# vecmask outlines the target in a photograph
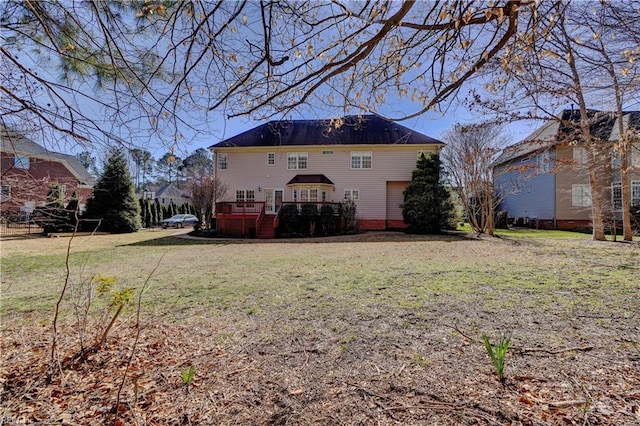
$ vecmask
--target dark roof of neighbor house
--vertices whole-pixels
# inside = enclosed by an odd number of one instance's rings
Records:
[[[564,110],[557,119],[549,121],[521,141],[504,149],[500,155],[495,161],[493,165],[499,165],[520,157],[544,151],[561,142],[571,140],[580,119],[580,110]],[[613,112],[593,110],[589,110],[587,116],[591,119],[590,128],[592,135],[602,140],[614,141],[619,139],[619,127],[616,123],[616,114]],[[627,111],[623,113],[624,128],[632,128],[640,132],[640,111]]]
[[[232,147],[304,146],[335,145],[356,145],[363,144],[372,145],[417,144],[444,145],[444,143],[391,121],[375,115],[364,115],[362,116],[348,116],[343,118],[339,126],[336,120],[302,120],[272,121],[240,134],[217,143],[209,148]]]
[[[149,190],[154,190],[156,198],[190,198],[190,195],[179,189],[171,184],[167,184],[153,189],[149,186]]]
[[[322,184],[335,185],[332,181],[323,174],[312,174],[304,175],[298,174],[291,179],[286,185],[299,184]]]
[[[92,185],[95,183],[95,179],[77,159],[75,156],[51,151],[45,148],[21,134],[17,132],[0,126],[0,131],[1,151],[9,153],[37,158],[52,161],[65,163],[67,167],[78,180],[81,184]]]

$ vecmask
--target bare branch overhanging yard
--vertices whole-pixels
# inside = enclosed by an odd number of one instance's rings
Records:
[[[177,238],[174,230],[111,236],[78,237],[72,243],[71,286],[78,286],[95,274],[111,275],[123,287],[141,287],[161,258],[161,263],[142,295],[140,337],[129,368],[125,370],[137,332],[134,306],[124,310],[101,349],[71,363],[70,359],[79,349],[78,294],[71,292],[63,305],[58,346],[65,373],[47,381],[53,305],[63,282],[65,238],[10,240],[2,242],[2,417],[12,422],[114,423],[116,395],[124,378],[116,421],[130,424],[640,424],[639,280],[640,252],[638,245],[590,241],[588,235],[561,233],[508,233],[499,238],[475,238],[465,234],[422,236],[389,233],[271,242],[212,242]],[[483,333],[494,343],[502,333],[511,333],[511,342],[504,360],[504,385],[499,381],[482,341]],[[84,339],[90,339],[104,328],[104,308],[96,295]]]

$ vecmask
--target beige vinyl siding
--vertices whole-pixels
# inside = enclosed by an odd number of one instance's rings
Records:
[[[591,216],[591,207],[578,207],[574,206],[574,185],[589,184],[589,179],[588,168],[586,164],[572,164],[574,157],[573,146],[565,145],[556,145],[556,155],[561,164],[556,173],[556,219],[561,220],[590,220]]]
[[[387,220],[403,220],[401,205],[404,203],[404,190],[411,181],[397,182],[387,182]]]
[[[341,202],[345,189],[359,189],[360,199],[357,203],[357,215],[364,219],[385,220],[387,207],[387,182],[409,181],[416,164],[418,151],[434,152],[438,149],[434,146],[422,145],[399,145],[389,146],[355,145],[353,146],[320,146],[314,147],[300,146],[253,148],[222,148],[218,151],[227,153],[227,170],[216,170],[217,177],[227,184],[228,190],[225,201],[231,201],[237,190],[256,189],[256,201],[264,201],[264,191],[257,190],[267,188],[284,189],[284,202],[292,202],[292,189],[285,185],[297,174],[323,174],[335,184],[335,190],[327,193],[327,202]],[[351,151],[372,151],[372,169],[351,169]],[[306,152],[308,156],[308,165],[306,170],[287,170],[288,152]],[[275,152],[275,165],[267,165],[267,156],[269,152]],[[332,153],[323,155],[323,151]]]

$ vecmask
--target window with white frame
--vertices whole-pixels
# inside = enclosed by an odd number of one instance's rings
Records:
[[[14,155],[14,167],[20,169],[29,169],[30,165],[30,158],[26,156],[24,156]]]
[[[0,188],[0,201],[7,201],[11,199],[11,186],[9,185],[1,185]]]
[[[227,153],[218,153],[217,156],[217,160],[218,170],[227,170],[228,164],[228,157]]]
[[[620,169],[621,165],[621,157],[620,152],[616,149],[614,149],[611,154],[611,167],[614,169]]]
[[[589,184],[572,184],[572,206],[577,207],[591,207],[591,188]]]
[[[617,211],[622,210],[622,187],[621,182],[616,182],[612,184],[611,189],[612,204],[613,210]]]
[[[271,152],[267,153],[267,164],[270,165],[275,165],[275,159],[276,155],[275,152]]]
[[[573,161],[578,165],[586,165],[587,163],[587,151],[585,147],[573,147]]]
[[[351,169],[372,169],[372,151],[351,151]]]
[[[544,151],[544,152],[537,154],[536,159],[537,164],[539,172],[548,173],[551,169],[551,156],[549,151]]]
[[[631,184],[631,206],[640,206],[640,181],[632,181]]]
[[[355,201],[359,200],[359,189],[344,189],[344,195],[343,199],[346,201]]]
[[[294,170],[307,169],[308,165],[308,153],[304,152],[291,152],[287,154],[287,166],[288,170]]]
[[[238,208],[243,206],[247,208],[252,208],[255,206],[252,204],[255,200],[255,190],[236,190],[236,202],[245,204],[238,204]]]
[[[640,143],[635,143],[631,144],[631,165],[634,167],[640,167]]]

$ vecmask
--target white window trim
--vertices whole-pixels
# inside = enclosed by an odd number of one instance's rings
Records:
[[[623,206],[622,182],[614,182],[611,186],[611,206],[614,211],[621,211]],[[616,197],[616,192],[619,192],[619,197]],[[616,205],[616,200],[618,200],[618,205]]]
[[[276,153],[274,152],[268,152],[267,155],[267,165],[271,166],[276,164],[275,163],[276,157]]]
[[[640,167],[640,143],[635,143],[631,144],[631,165],[634,167]]]
[[[251,189],[241,189],[236,191],[236,203],[246,203],[242,204],[247,208],[254,208],[253,204],[248,204],[255,202],[255,190]],[[239,209],[243,205],[238,205]]]
[[[589,184],[572,184],[572,191],[571,195],[572,199],[572,207],[591,207],[591,188]]]
[[[308,152],[287,152],[287,170],[308,170]],[[292,165],[290,160],[295,159],[295,166]],[[305,166],[301,167],[302,158],[304,160]]]
[[[536,155],[536,163],[539,169],[542,173],[548,173],[551,169],[551,157],[550,152],[547,150]]]
[[[615,170],[620,169],[621,167],[621,157],[620,152],[616,149],[614,149],[611,153],[611,168]]]
[[[216,160],[218,170],[227,170],[228,168],[228,157],[227,153],[218,153],[217,156],[217,162]]]
[[[350,168],[353,170],[371,170],[373,167],[373,155],[372,151],[352,151],[350,157]],[[369,167],[364,167],[365,157],[368,157],[370,165]],[[354,168],[354,160],[357,159],[358,161],[357,165]]]
[[[588,161],[587,156],[587,151],[585,147],[579,146],[574,146],[572,152],[573,160],[577,165],[582,166],[586,165]]]
[[[346,201],[356,201],[360,200],[360,190],[356,188],[345,188],[343,192],[343,200]]]
[[[26,156],[16,155],[14,155],[14,168],[28,170],[30,167],[30,157]]]
[[[2,184],[0,188],[0,201],[5,202],[3,201],[7,201],[11,199],[11,185],[8,185]]]
[[[631,181],[631,206],[640,205],[640,180],[633,180],[635,181]]]

